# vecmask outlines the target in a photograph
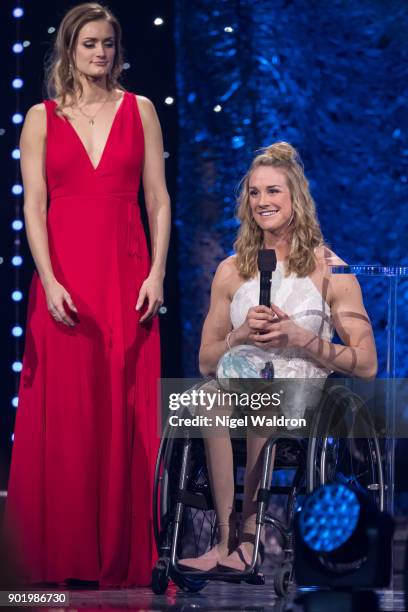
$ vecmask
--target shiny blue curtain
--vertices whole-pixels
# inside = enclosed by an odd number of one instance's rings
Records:
[[[349,263],[408,264],[408,122],[406,108],[408,89],[408,5],[404,1],[356,0],[269,0],[176,0],[176,31],[179,126],[179,167],[176,223],[179,240],[179,261],[183,331],[184,375],[197,374],[197,354],[202,323],[208,308],[209,290],[215,267],[231,250],[237,227],[234,217],[236,187],[257,149],[278,140],[287,140],[299,149],[312,190],[325,238],[336,252]],[[375,324],[381,372],[385,369],[385,283],[373,280],[364,296],[367,308]],[[407,311],[408,285],[401,283],[399,294],[398,374],[408,373],[408,320]]]

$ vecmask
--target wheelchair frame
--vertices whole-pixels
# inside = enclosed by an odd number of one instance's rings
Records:
[[[332,475],[326,465],[330,456],[328,449],[333,438],[328,435],[310,437],[307,441],[287,435],[270,437],[264,446],[262,473],[257,499],[256,529],[253,554],[249,567],[244,571],[219,572],[215,571],[207,572],[183,569],[176,563],[186,506],[206,512],[213,509],[210,489],[207,477],[207,486],[194,485],[192,476],[194,444],[203,443],[188,436],[176,442],[181,449],[180,470],[177,486],[170,494],[171,480],[169,467],[173,462],[174,445],[177,439],[164,435],[161,442],[156,465],[153,507],[155,538],[160,555],[152,574],[152,590],[158,594],[164,593],[170,579],[186,592],[198,592],[211,580],[221,580],[235,583],[244,581],[250,584],[264,584],[265,577],[257,563],[260,546],[261,530],[264,525],[270,525],[278,531],[282,539],[283,561],[274,578],[274,588],[278,596],[284,596],[289,592],[293,579],[293,540],[292,527],[297,496],[312,492],[317,487],[336,478],[336,470]],[[365,418],[370,427],[369,436],[364,439],[368,445],[373,481],[366,489],[373,495],[380,510],[384,509],[384,479],[380,446],[370,414],[366,411]],[[277,449],[274,469],[297,467],[291,486],[269,486],[268,477],[274,445]],[[271,494],[288,494],[285,523],[268,513],[268,504]],[[279,443],[288,443],[289,438],[295,449],[295,453],[299,461],[298,465],[279,465]],[[335,385],[330,401],[343,401],[357,396],[341,385]],[[316,434],[325,405],[321,403],[316,409],[312,431]],[[351,411],[356,410],[356,402],[349,401]],[[329,418],[326,422],[326,434],[330,429],[331,422]],[[211,532],[211,546],[214,535],[214,525]],[[356,481],[356,486],[362,486]]]

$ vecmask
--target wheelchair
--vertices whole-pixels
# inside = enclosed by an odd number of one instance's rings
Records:
[[[348,386],[332,380],[322,395],[322,399],[314,412],[308,440],[288,435],[270,437],[264,446],[262,474],[257,499],[256,529],[253,554],[250,566],[244,571],[223,573],[213,570],[207,573],[178,566],[178,558],[200,556],[216,543],[216,518],[207,471],[203,439],[188,436],[181,438],[172,437],[169,422],[165,427],[158,453],[155,474],[153,501],[154,529],[159,558],[152,572],[152,591],[157,594],[164,594],[171,579],[183,591],[194,593],[201,591],[210,581],[217,580],[236,583],[265,584],[265,576],[257,562],[261,539],[261,531],[264,526],[273,530],[280,541],[283,558],[272,580],[277,597],[285,597],[293,586],[293,558],[294,554],[293,523],[295,512],[304,495],[329,482],[339,482],[351,485],[370,496],[380,510],[384,509],[385,488],[382,459],[384,453],[376,433],[370,410]],[[245,440],[233,440],[235,484],[235,512],[240,513],[243,486],[238,483],[238,472],[245,464]],[[352,424],[357,412],[365,428],[360,437],[333,437],[333,424],[341,419]],[[273,474],[282,470],[294,474],[286,485],[275,485],[268,482],[273,450],[276,446]],[[286,495],[284,519],[272,515],[268,508],[271,495]]]

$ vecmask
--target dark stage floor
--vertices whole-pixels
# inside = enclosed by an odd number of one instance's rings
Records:
[[[185,593],[174,586],[170,585],[165,595],[154,595],[149,588],[100,590],[83,590],[77,589],[69,591],[69,605],[59,605],[53,608],[36,608],[50,611],[61,612],[63,608],[67,610],[88,610],[93,609],[116,610],[124,609],[142,611],[185,611],[189,610],[222,611],[243,611],[260,612],[265,610],[301,612],[306,608],[297,601],[299,593],[294,593],[286,599],[278,599],[274,593],[273,584],[273,576],[267,576],[266,584],[261,586],[215,582],[210,583],[198,594]],[[392,591],[378,592],[379,609],[383,611],[396,612],[405,610],[403,593],[400,589]],[[364,606],[360,612],[370,612],[373,608]]]

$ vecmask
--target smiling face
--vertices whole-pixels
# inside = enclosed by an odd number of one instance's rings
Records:
[[[83,26],[79,32],[74,56],[76,68],[83,74],[88,77],[92,77],[96,79],[105,77],[112,69],[115,56],[115,47],[114,30],[112,26],[108,21],[102,19],[89,22]]]
[[[254,169],[250,175],[248,183],[249,202],[254,220],[262,230],[277,234],[284,232],[290,223],[292,216],[292,200],[290,191],[287,182],[286,174],[284,170],[271,166],[261,165]]]

